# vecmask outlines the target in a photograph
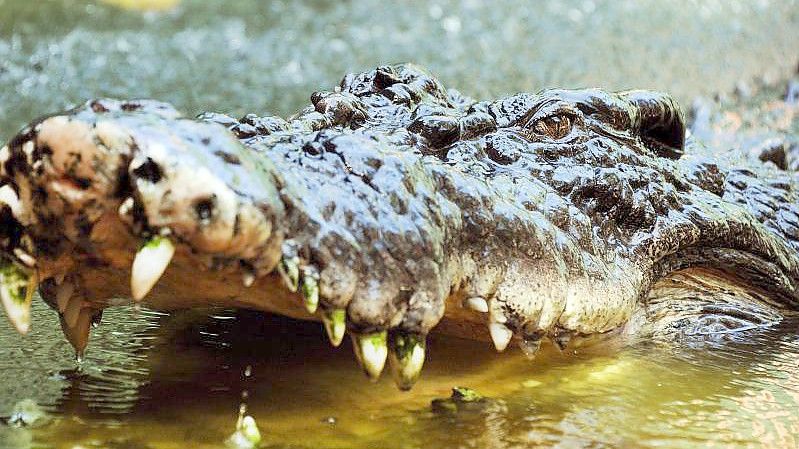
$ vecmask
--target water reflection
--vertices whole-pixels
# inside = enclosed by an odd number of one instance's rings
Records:
[[[498,356],[486,345],[439,337],[430,342],[430,359],[420,383],[409,393],[398,392],[388,378],[371,385],[352,361],[351,348],[330,349],[317,323],[301,323],[250,312],[216,312],[212,317],[195,312],[164,317],[144,311],[133,320],[129,310],[120,309],[115,320],[121,325],[105,330],[104,347],[92,345],[82,370],[57,371],[36,385],[57,384],[61,389],[40,390],[40,400],[51,405],[52,421],[34,429],[3,429],[2,438],[29,436],[46,447],[79,444],[89,447],[173,447],[178,441],[198,447],[220,447],[232,431],[244,390],[249,413],[256,417],[267,444],[282,447],[463,447],[515,448],[535,445],[569,447],[690,447],[702,442],[737,447],[765,442],[769,447],[794,447],[799,426],[799,343],[795,334],[798,322],[788,321],[779,328],[749,335],[745,341],[729,342],[716,347],[690,348],[644,342],[615,352],[593,346],[571,349],[563,354],[550,346],[532,363],[518,351]],[[432,411],[430,400],[446,396],[454,385],[465,384],[490,397],[483,406],[450,413]],[[38,391],[28,383],[6,399],[20,399]]]

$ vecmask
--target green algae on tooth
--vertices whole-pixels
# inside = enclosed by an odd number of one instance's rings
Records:
[[[331,343],[334,347],[338,347],[342,342],[346,329],[346,310],[344,309],[321,310],[321,316],[325,330]]]
[[[295,292],[298,290],[299,278],[299,258],[295,256],[288,257],[284,256],[278,265],[278,271],[283,279],[287,287],[291,292]]]
[[[303,269],[302,295],[304,300],[305,307],[309,314],[314,314],[317,310],[319,302],[319,289],[318,284],[319,274],[313,267],[307,267]]]
[[[378,379],[384,367],[388,355],[387,340],[387,331],[380,331],[380,332],[352,335],[354,351],[357,359],[366,374],[370,380],[375,381]]]
[[[425,359],[425,350],[426,344],[424,336],[398,332],[391,335],[389,342],[389,359],[395,382],[401,390],[410,390],[420,376]]]
[[[145,243],[138,251],[133,262],[131,277],[131,288],[133,299],[138,302],[145,297],[160,278],[169,264],[174,254],[175,248],[171,241],[167,237],[161,236],[154,236]]]
[[[27,333],[30,327],[30,310],[33,291],[36,287],[36,273],[24,270],[12,262],[5,259],[0,260],[0,296],[7,316],[12,324],[19,333],[23,334]]]

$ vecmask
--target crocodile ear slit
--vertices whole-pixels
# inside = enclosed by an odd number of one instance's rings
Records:
[[[635,109],[634,122],[634,128],[638,133],[641,139],[648,148],[659,156],[674,160],[678,159],[684,154],[685,132],[685,121],[680,107],[672,97],[663,93],[647,91],[629,91],[622,94],[622,97],[629,101]]]

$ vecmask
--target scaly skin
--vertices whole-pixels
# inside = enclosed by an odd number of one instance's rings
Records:
[[[612,94],[599,90],[549,90],[536,94],[518,94],[493,102],[473,102],[410,64],[346,76],[334,91],[313,93],[312,104],[290,120],[250,115],[239,121],[218,113],[185,119],[169,105],[150,101],[95,100],[68,112],[33,122],[0,152],[0,183],[4,185],[0,247],[9,264],[38,276],[40,294],[61,314],[65,334],[80,352],[85,346],[90,324],[104,307],[128,300],[134,254],[147,241],[134,269],[133,295],[153,307],[166,309],[212,305],[247,307],[305,319],[326,317],[331,340],[338,343],[330,316],[346,317],[346,330],[356,336],[356,354],[371,378],[379,375],[387,344],[401,388],[409,388],[422,365],[425,335],[433,329],[478,340],[492,339],[500,351],[512,336],[530,353],[545,337],[564,345],[570,335],[593,335],[615,331],[628,335],[709,335],[773,324],[799,305],[799,220],[794,173],[743,155],[721,158],[686,135],[683,114],[666,94],[638,91]]]

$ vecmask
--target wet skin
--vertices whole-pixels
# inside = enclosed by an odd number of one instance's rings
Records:
[[[102,308],[135,298],[162,309],[216,305],[252,308],[304,319],[323,319],[334,344],[339,344],[344,329],[354,337],[357,357],[370,377],[377,378],[388,356],[400,387],[409,389],[422,367],[425,337],[431,330],[492,342],[501,351],[514,339],[531,355],[545,338],[565,346],[571,337],[615,333],[620,338],[706,338],[777,323],[799,305],[799,213],[794,172],[743,152],[724,159],[686,135],[683,112],[667,94],[639,91],[610,93],[599,90],[550,90],[479,103],[464,97],[413,65],[401,65],[346,76],[333,91],[313,93],[310,106],[289,120],[251,115],[238,120],[217,113],[186,119],[168,105],[151,101],[94,100],[69,112],[38,120],[21,132],[0,153],[2,196],[0,247],[9,267],[37,284],[42,297],[59,312],[64,333],[80,353]],[[15,319],[18,328],[27,329],[24,319]]]

